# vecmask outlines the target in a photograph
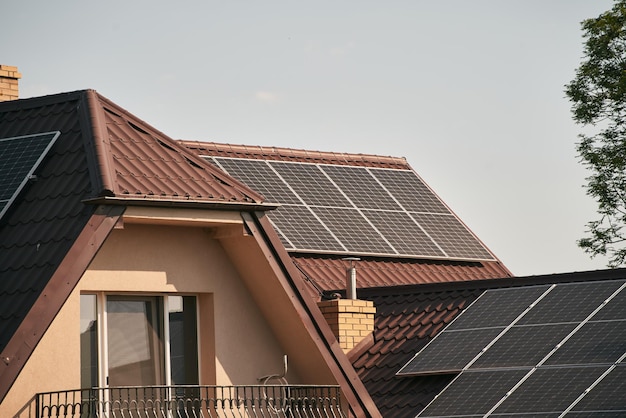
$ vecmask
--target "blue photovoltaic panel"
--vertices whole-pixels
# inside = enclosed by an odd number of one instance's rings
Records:
[[[626,319],[626,290],[623,290],[616,295],[594,315],[592,319],[593,321],[604,320],[615,320]]]
[[[17,137],[0,139],[0,219],[8,209],[13,201],[34,173],[41,162],[60,134],[58,131]]]
[[[400,375],[435,374],[461,370],[498,336],[513,321],[517,318],[532,304],[548,290],[549,286],[533,286],[529,287],[491,290],[485,292],[471,305],[456,318],[444,331],[440,333],[396,374]],[[503,361],[496,358],[499,351],[515,350],[515,347],[500,345],[488,361]]]
[[[452,214],[437,214],[409,213],[415,220],[444,251],[449,257],[456,258],[485,259],[493,259],[491,255],[486,249],[466,227]]]

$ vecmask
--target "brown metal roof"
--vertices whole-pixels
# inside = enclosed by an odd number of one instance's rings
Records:
[[[287,148],[251,145],[239,145],[213,142],[185,141],[181,140],[180,143],[198,155],[237,158],[271,160],[313,163],[345,165],[400,169],[411,169],[405,158],[385,156],[331,152],[315,151]]]
[[[94,123],[94,140],[104,187],[101,195],[122,198],[134,198],[154,200],[241,203],[261,203],[262,196],[208,163],[173,140],[94,91],[86,91]]]
[[[450,282],[460,282],[476,280],[512,277],[511,273],[499,262],[469,262],[445,260],[382,259],[370,259],[364,258],[355,264],[357,271],[357,287],[362,288]],[[317,255],[291,254],[292,260],[308,278],[325,291],[344,290],[346,281],[346,269],[350,266],[348,262],[339,257],[334,257]]]

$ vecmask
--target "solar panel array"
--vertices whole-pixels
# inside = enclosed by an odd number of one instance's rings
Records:
[[[268,201],[282,204],[279,208],[269,213],[269,217],[286,248],[291,251],[327,253],[343,253],[353,255],[370,255],[469,260],[494,260],[493,256],[412,170],[404,170],[340,165],[215,157],[205,157],[229,174],[265,196]]]
[[[397,373],[401,376],[424,375],[442,373],[461,373],[417,416],[422,417],[482,417],[539,416],[544,417],[575,416],[626,416],[626,280],[616,280],[548,285],[492,290],[487,291],[440,333]]]
[[[38,134],[0,139],[0,219],[4,215],[9,208],[11,204],[33,175],[41,162],[60,134],[58,131]]]

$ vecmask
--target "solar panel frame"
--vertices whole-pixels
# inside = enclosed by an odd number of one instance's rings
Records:
[[[18,196],[35,173],[46,156],[60,135],[59,130],[15,137],[0,138],[0,161],[2,161],[0,168],[0,220],[4,216]]]

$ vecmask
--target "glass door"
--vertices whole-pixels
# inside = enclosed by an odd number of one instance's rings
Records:
[[[164,356],[162,313],[162,303],[159,297],[137,296],[107,296],[107,320],[108,386],[144,386],[165,385]]]

